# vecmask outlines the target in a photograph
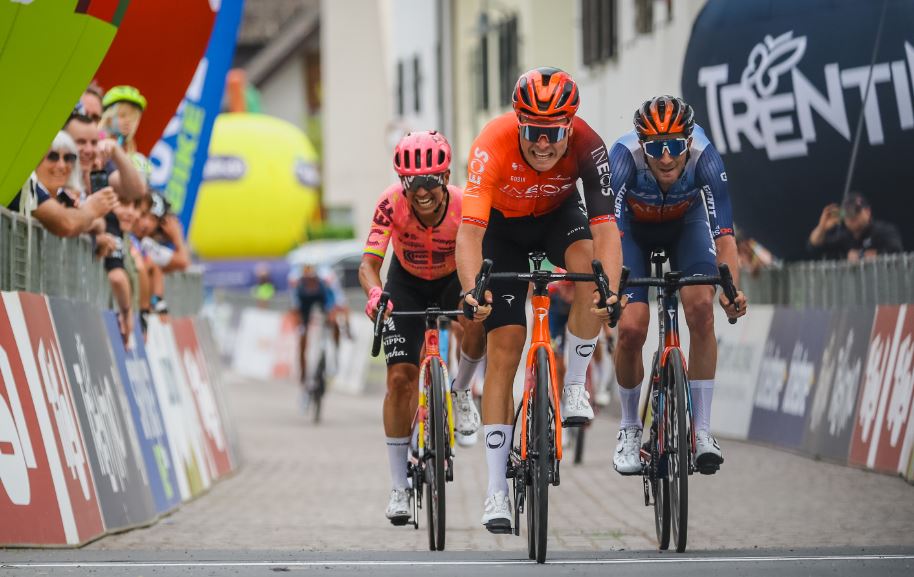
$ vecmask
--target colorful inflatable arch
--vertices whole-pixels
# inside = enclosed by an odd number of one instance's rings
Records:
[[[307,228],[318,216],[319,201],[317,188],[319,181],[317,153],[305,134],[292,124],[263,114],[225,113],[217,117],[210,143],[209,158],[206,165],[189,234],[190,243],[197,254],[206,259],[281,256],[306,239]]]
[[[62,126],[111,45],[131,0],[0,0],[0,77],[3,89],[0,93],[0,125],[4,131],[0,142],[0,204],[5,206],[13,198],[46,151],[55,134]]]
[[[148,105],[135,138],[139,151],[147,155],[162,135],[182,100],[207,46],[215,18],[212,0],[132,0],[116,38],[97,72],[98,83],[106,90],[116,85],[133,85],[147,98]]]

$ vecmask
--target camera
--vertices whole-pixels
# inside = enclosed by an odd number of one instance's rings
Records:
[[[103,170],[95,170],[90,173],[90,182],[91,192],[96,192],[108,186],[109,185],[107,172]]]

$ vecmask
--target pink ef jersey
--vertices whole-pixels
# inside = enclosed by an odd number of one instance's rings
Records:
[[[384,260],[388,244],[392,239],[395,256],[407,272],[421,279],[434,280],[448,275],[456,270],[455,248],[457,231],[461,218],[463,191],[459,187],[448,185],[449,198],[444,205],[441,220],[433,227],[425,227],[414,214],[400,184],[396,183],[387,188],[382,194],[377,204],[372,224],[363,253]]]

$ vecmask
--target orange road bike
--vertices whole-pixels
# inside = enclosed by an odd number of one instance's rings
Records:
[[[560,409],[560,391],[555,369],[555,361],[548,324],[550,301],[547,285],[552,281],[567,280],[578,282],[596,282],[603,303],[609,294],[608,283],[600,261],[593,260],[593,274],[573,273],[557,273],[541,269],[546,254],[533,251],[529,254],[535,270],[524,273],[509,272],[491,273],[492,261],[485,259],[473,295],[479,303],[490,279],[517,280],[533,283],[532,309],[533,313],[532,337],[526,360],[527,378],[522,400],[517,409],[514,420],[514,436],[518,438],[511,452],[507,476],[513,480],[515,535],[520,535],[519,516],[526,511],[529,558],[543,564],[546,558],[548,527],[548,485],[559,485],[562,454],[562,419]],[[618,317],[618,307],[614,307],[614,316]],[[611,326],[616,325],[613,317]]]
[[[650,418],[649,438],[643,445],[641,451],[644,506],[654,506],[656,532],[659,548],[664,551],[670,544],[671,533],[677,552],[684,552],[686,548],[688,516],[688,478],[697,468],[694,460],[696,447],[691,396],[685,357],[680,347],[677,293],[681,287],[699,285],[720,285],[732,305],[737,294],[727,264],[719,265],[719,275],[683,277],[680,272],[663,272],[663,263],[668,259],[662,251],[654,250],[650,256],[655,268],[655,277],[627,279],[627,270],[623,269],[623,280],[620,284],[620,295],[626,287],[643,286],[657,287],[657,312],[659,331],[658,349],[653,356],[649,396],[642,410],[642,423],[646,426]],[[737,321],[730,318],[731,325]]]
[[[424,341],[424,356],[421,362],[418,383],[419,390],[417,410],[413,419],[410,451],[409,476],[412,480],[413,506],[412,520],[415,529],[419,528],[418,511],[422,506],[423,493],[427,498],[427,518],[430,550],[444,551],[446,534],[446,482],[453,481],[453,462],[455,441],[453,408],[446,362],[451,319],[463,314],[460,310],[444,311],[437,307],[431,307],[423,311],[391,312],[390,317],[424,317],[426,326]],[[372,356],[378,356],[382,340],[385,314],[390,294],[383,292],[379,301],[378,312],[375,320]]]

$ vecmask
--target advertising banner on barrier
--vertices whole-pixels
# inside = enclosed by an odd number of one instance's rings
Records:
[[[715,306],[715,329],[718,345],[718,359],[714,391],[711,425],[716,434],[738,439],[747,439],[753,408],[753,404],[756,382],[775,308],[771,305],[752,305],[751,312],[734,325],[730,325],[722,308]],[[685,328],[685,322],[680,327]]]
[[[65,361],[81,428],[90,459],[98,496],[106,527],[109,531],[130,527],[150,521],[157,516],[139,444],[122,385],[109,348],[108,336],[99,311],[82,303],[51,297],[49,304],[62,354]]]
[[[218,345],[214,337],[213,331],[209,321],[205,318],[193,318],[194,325],[207,367],[222,417],[222,423],[228,438],[228,452],[233,468],[237,468],[240,464],[240,457],[238,453],[238,437],[228,410],[225,395],[225,382],[223,376],[221,357]]]
[[[148,321],[146,351],[166,429],[173,462],[176,468],[178,485],[182,500],[187,500],[197,495],[210,486],[211,481],[206,461],[203,436],[192,398],[182,368],[176,364],[178,358],[171,327],[159,320],[158,316],[152,315]]]
[[[914,308],[905,305],[897,306],[878,306],[874,320],[864,378],[858,396],[858,406],[849,456],[849,463],[885,472],[905,474],[911,450],[911,439],[908,428],[912,417],[912,395],[914,391]]]
[[[179,361],[183,366],[206,443],[207,460],[211,476],[216,479],[230,473],[232,466],[228,451],[228,442],[211,380],[195,331],[192,319],[186,317],[175,319],[171,322]]]
[[[156,511],[160,514],[169,511],[179,505],[181,501],[177,483],[175,468],[170,455],[168,438],[146,355],[143,336],[137,322],[128,349],[124,347],[116,315],[113,311],[107,310],[102,312],[111,347],[132,417]]]
[[[759,370],[754,399],[754,406],[749,431],[749,440],[766,442],[789,448],[798,448],[802,444],[806,414],[814,391],[815,379],[822,357],[831,316],[828,311],[778,308],[773,317]]]
[[[274,372],[277,361],[277,349],[284,348],[279,345],[283,327],[283,314],[277,311],[262,309],[248,308],[243,310],[239,327],[235,341],[232,369],[241,375],[256,379],[266,380],[274,377]]]
[[[3,540],[18,544],[79,544],[101,535],[105,529],[90,466],[87,448],[82,436],[71,388],[46,301],[43,296],[25,293],[3,293],[2,298],[9,325],[12,329],[12,338],[5,337],[4,351],[9,360],[18,393],[26,393],[19,383],[16,367],[20,365],[27,381],[27,394],[18,394],[22,409],[11,406],[20,446],[31,445],[32,453],[23,457],[29,470],[27,498],[21,486],[16,492],[15,500],[32,505],[30,513],[41,513],[40,517],[28,518],[23,525],[12,525],[5,513],[0,528]],[[4,465],[1,472],[4,488],[17,473],[12,451],[2,449]],[[53,483],[54,504],[46,504],[40,496],[47,488],[42,471],[42,454],[46,456],[47,471]],[[31,414],[37,419],[38,431],[33,434],[34,426],[26,428],[21,425],[23,419],[31,419]],[[4,332],[7,319],[0,318],[0,333]],[[10,357],[17,351],[13,344],[18,346],[18,360]],[[27,430],[29,434],[27,439],[22,433]],[[57,530],[62,525],[62,536]],[[6,392],[14,390],[7,385]]]
[[[813,455],[846,462],[853,430],[858,388],[863,377],[875,309],[871,306],[832,311],[832,325],[816,380],[817,384],[807,420],[804,444],[804,450]]]

